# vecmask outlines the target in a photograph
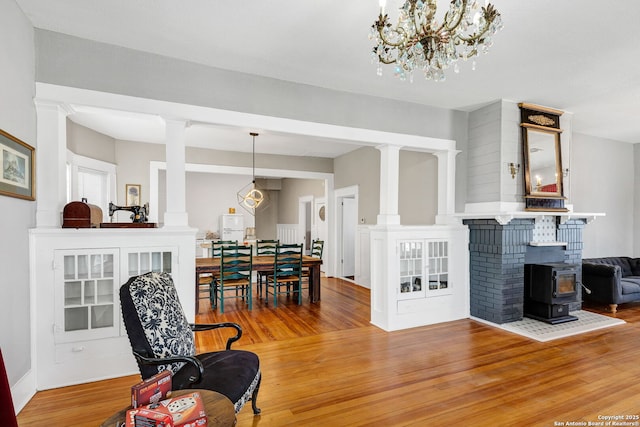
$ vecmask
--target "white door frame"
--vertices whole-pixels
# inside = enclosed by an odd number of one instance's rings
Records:
[[[343,275],[341,259],[343,258],[341,240],[342,242],[342,225],[341,221],[342,215],[342,198],[354,198],[357,207],[359,205],[358,186],[356,185],[346,187],[334,190],[333,217],[334,231],[333,238],[335,254],[333,258],[334,262],[334,269],[336,276],[340,277]],[[358,259],[359,247],[358,239],[357,238],[354,245],[355,249],[355,274],[359,275],[359,266],[360,264]]]

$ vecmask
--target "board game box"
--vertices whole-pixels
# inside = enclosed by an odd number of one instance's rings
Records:
[[[171,415],[174,427],[202,427],[207,425],[207,418],[203,400],[198,392],[191,393],[163,400],[157,403],[147,405],[140,409],[147,409],[152,411]]]
[[[166,398],[170,395],[172,384],[171,371],[165,370],[131,387],[131,404],[132,408],[137,408],[152,403],[156,403]]]

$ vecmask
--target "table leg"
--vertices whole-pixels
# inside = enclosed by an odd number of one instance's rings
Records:
[[[320,287],[321,282],[320,275],[320,264],[317,264],[310,267],[309,285],[310,297],[311,302],[314,303],[320,301],[320,291],[321,285]]]

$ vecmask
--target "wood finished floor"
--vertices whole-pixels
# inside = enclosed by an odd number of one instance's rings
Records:
[[[468,319],[390,333],[369,325],[369,291],[343,280],[323,278],[322,302],[298,306],[282,297],[277,309],[256,299],[252,312],[232,302],[222,315],[210,310],[208,303],[202,304],[197,322],[236,321],[244,327],[244,336],[233,348],[252,350],[260,356],[263,379],[258,401],[263,415],[254,418],[248,406],[238,415],[238,426],[552,426],[570,422],[594,422],[607,415],[640,416],[640,304],[623,304],[615,317],[627,320],[627,324],[545,343],[536,342]],[[129,387],[140,377],[130,376],[121,378],[39,392],[18,416],[20,426],[97,426],[115,411],[129,404]],[[217,332],[198,333],[197,344],[199,352],[220,348],[224,338]],[[584,305],[586,309],[607,314],[602,307]]]

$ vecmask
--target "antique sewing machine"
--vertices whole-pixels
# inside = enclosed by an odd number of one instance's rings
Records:
[[[148,219],[149,206],[147,202],[144,206],[118,206],[110,202],[109,205],[109,216],[112,223],[113,221],[113,214],[117,211],[123,210],[132,212],[130,217],[133,223],[147,223]]]

